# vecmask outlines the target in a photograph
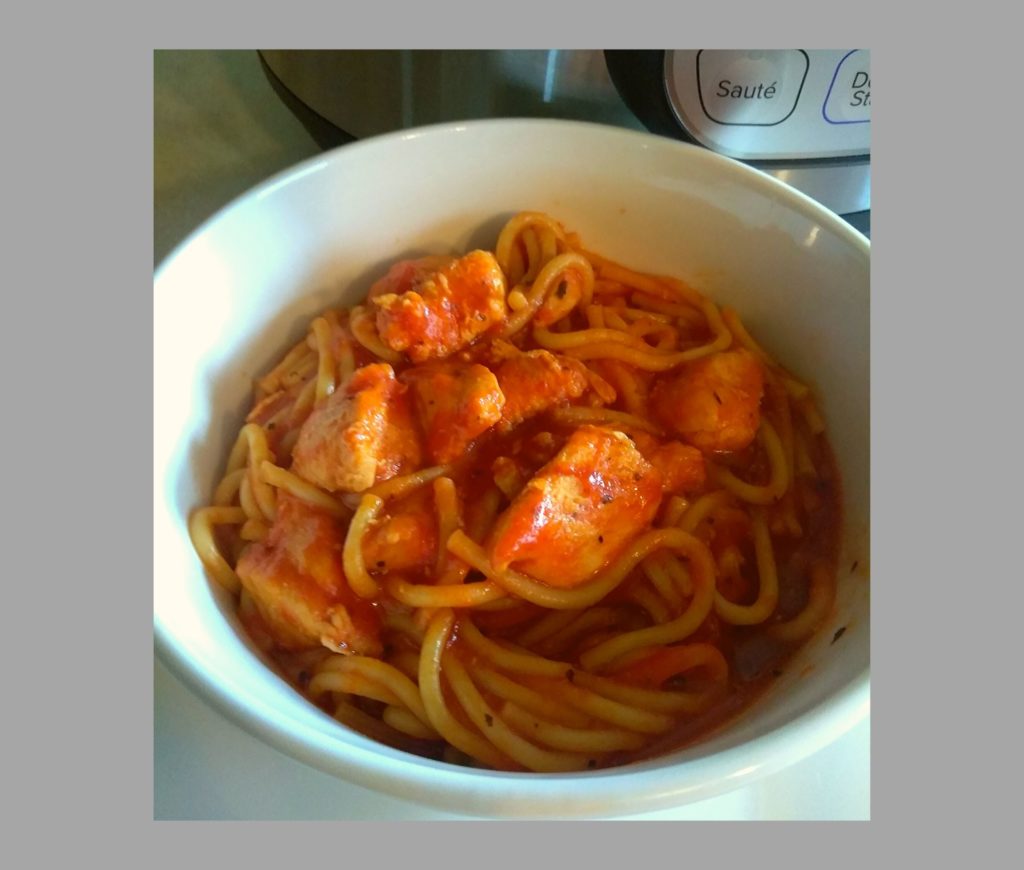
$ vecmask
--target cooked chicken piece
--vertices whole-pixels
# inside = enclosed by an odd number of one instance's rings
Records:
[[[437,558],[438,548],[438,520],[433,493],[430,487],[421,487],[404,496],[388,502],[378,521],[367,531],[363,539],[363,556],[366,567],[372,573],[396,571],[411,571],[432,566]]]
[[[662,486],[659,472],[647,462],[628,437],[610,429],[583,425],[574,432],[560,452],[531,479],[499,518],[489,543],[492,563],[501,570],[509,566],[551,586],[570,587],[581,584],[617,557],[653,520],[661,500]]]
[[[415,259],[404,260],[392,265],[382,278],[378,279],[371,287],[367,296],[368,300],[391,294],[402,294],[438,271],[453,264],[457,258],[447,255],[433,255]]]
[[[342,567],[342,554],[345,536],[344,526],[332,514],[279,490],[276,518],[266,538],[247,547],[238,561],[236,570],[242,584],[251,596],[263,623],[262,627],[280,649],[296,651],[323,645],[335,651],[379,655],[381,651],[378,619],[371,604],[356,597],[347,584]]]
[[[376,312],[376,324],[381,340],[394,351],[405,352],[414,363],[446,358],[506,319],[505,278],[492,253],[474,250],[465,256],[442,265],[438,258],[398,263],[371,291],[370,302]]]
[[[661,474],[663,491],[670,494],[688,494],[702,490],[706,482],[706,464],[703,454],[696,448],[678,441],[662,442],[647,433],[638,432],[631,435],[638,449],[643,455]]]
[[[424,436],[427,453],[433,462],[442,464],[450,462],[464,454],[473,440],[500,420],[505,398],[493,373],[484,365],[445,361],[416,366],[404,372],[401,379],[410,385]]]
[[[730,452],[742,450],[753,441],[760,423],[760,404],[764,390],[764,374],[760,363],[755,356],[743,348],[700,358],[660,380],[653,389],[651,397],[652,410],[659,421],[668,429],[678,434],[687,442],[705,452]]]
[[[390,365],[378,363],[358,369],[349,381],[312,412],[300,431],[293,453],[293,471],[307,480],[330,491],[360,492],[378,482],[420,467],[422,450],[406,387],[397,381]]]
[[[505,400],[498,428],[502,431],[510,431],[522,422],[547,410],[580,397],[587,389],[589,382],[584,365],[579,360],[558,356],[546,350],[533,350],[528,352],[515,351],[495,365],[494,371]]]

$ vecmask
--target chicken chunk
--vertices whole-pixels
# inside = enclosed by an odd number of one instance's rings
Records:
[[[415,414],[412,399],[405,385],[399,385],[388,401],[386,421],[377,462],[376,483],[402,474],[412,472],[423,466],[424,454],[422,435]]]
[[[509,566],[551,586],[572,587],[581,584],[621,554],[628,544],[653,521],[663,493],[660,475],[623,433],[595,426],[579,426],[559,453],[532,478],[499,518],[489,542],[492,563],[501,570]]]
[[[389,294],[401,294],[414,287],[436,272],[452,265],[456,260],[454,256],[440,255],[433,255],[420,258],[400,261],[392,266],[383,277],[377,280],[370,288],[367,298],[372,299]]]
[[[363,556],[366,567],[372,573],[396,571],[414,571],[434,565],[438,551],[438,521],[432,491],[428,486],[413,491],[410,495],[402,497],[388,503],[385,513],[366,533],[363,539]]]
[[[697,492],[703,489],[706,483],[706,465],[704,457],[700,450],[692,446],[675,441],[654,446],[652,451],[642,451],[645,457],[661,474],[663,491],[670,494],[687,494]]]
[[[506,314],[505,294],[506,286],[505,277],[493,255],[483,251],[473,251],[465,256],[438,267],[439,259],[398,263],[382,280],[391,292],[372,294],[370,301],[376,311],[376,324],[381,340],[394,351],[403,352],[415,363],[445,358],[473,342],[476,338],[504,321]]]
[[[500,420],[505,399],[494,374],[484,365],[444,361],[413,367],[403,374],[402,380],[409,383],[424,436],[427,453],[433,462],[444,464],[452,461],[463,455],[472,441]]]
[[[293,472],[329,491],[361,492],[379,481],[388,479],[402,472],[415,470],[421,464],[422,450],[406,386],[397,381],[390,365],[378,363],[358,369],[343,388],[337,391],[311,413],[300,431],[293,453]]]
[[[505,399],[498,430],[510,431],[524,421],[548,409],[580,397],[587,389],[589,382],[585,368],[579,360],[558,356],[546,350],[533,350],[525,353],[516,351],[495,365],[495,374]]]
[[[298,651],[322,645],[335,651],[377,655],[381,652],[379,621],[371,604],[356,597],[347,584],[343,571],[342,555],[345,533],[343,525],[327,512],[282,491],[278,495],[277,516],[266,538],[249,546],[239,559],[236,570],[243,586],[250,595],[263,622],[261,627],[281,650]]]
[[[743,348],[701,358],[659,381],[652,391],[651,402],[654,415],[668,429],[678,434],[687,442],[705,452],[730,452],[742,450],[753,441],[760,423],[760,405],[764,390],[764,371],[755,356]]]

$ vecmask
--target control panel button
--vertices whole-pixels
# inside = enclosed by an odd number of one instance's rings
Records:
[[[782,122],[792,114],[799,100],[809,65],[808,55],[803,50],[701,50],[697,56],[697,72],[700,101],[706,117],[719,124],[741,126],[772,126]]]
[[[868,123],[870,118],[870,53],[863,50],[854,50],[843,57],[837,66],[823,106],[823,114],[826,121],[833,124]]]
[[[774,50],[755,51],[679,50],[665,52],[664,89],[671,110],[688,138],[727,156],[750,161],[867,158],[870,153],[870,56],[867,50],[838,49]]]

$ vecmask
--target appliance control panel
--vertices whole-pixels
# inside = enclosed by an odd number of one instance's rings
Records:
[[[868,50],[702,50],[667,51],[665,55],[665,86],[669,103],[680,124],[699,143],[728,156],[745,160],[811,159],[867,156],[870,152],[870,124],[871,102],[870,58]]]

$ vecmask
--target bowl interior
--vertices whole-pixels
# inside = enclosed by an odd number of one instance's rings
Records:
[[[158,271],[155,292],[155,554],[154,615],[158,647],[171,666],[246,727],[306,762],[367,785],[454,811],[502,814],[549,809],[565,813],[613,812],[629,804],[636,812],[720,791],[807,754],[851,725],[866,711],[869,658],[868,540],[869,468],[869,245],[865,239],[813,202],[753,170],[703,150],[641,134],[582,124],[536,121],[471,123],[397,134],[344,147],[301,165],[242,198],[194,234]],[[817,390],[843,478],[845,539],[837,614],[763,700],[719,735],[671,756],[617,771],[558,776],[488,774],[415,759],[352,734],[299,697],[266,669],[237,627],[230,603],[207,580],[188,540],[187,516],[208,500],[250,401],[252,381],[301,337],[310,319],[328,305],[355,304],[392,261],[413,255],[492,248],[503,222],[520,210],[546,211],[580,234],[588,248],[640,270],[682,276],[721,304],[735,305],[753,335],[777,358]]]

